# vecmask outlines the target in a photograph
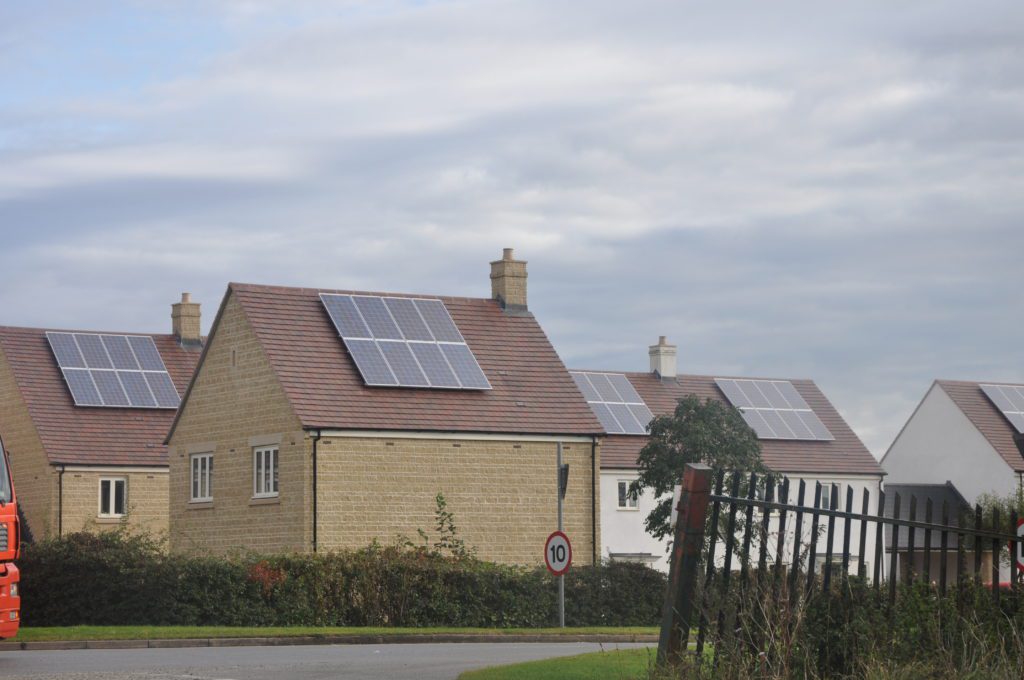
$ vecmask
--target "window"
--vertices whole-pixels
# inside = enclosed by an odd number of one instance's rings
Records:
[[[278,497],[278,447],[261,447],[254,449],[254,497]]]
[[[827,509],[831,509],[831,495],[833,491],[833,483],[822,482],[821,491],[821,497],[820,508]],[[837,508],[841,510],[845,509],[843,503],[842,484],[835,484],[834,489],[836,494]]]
[[[190,501],[212,501],[213,497],[212,490],[213,458],[213,453],[191,455],[191,490]]]
[[[99,517],[123,517],[126,513],[126,478],[101,478],[99,489]]]
[[[618,508],[633,510],[638,509],[638,498],[634,495],[630,494],[629,489],[630,482],[625,480],[620,480],[618,483]]]

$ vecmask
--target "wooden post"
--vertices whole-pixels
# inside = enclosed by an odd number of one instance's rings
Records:
[[[693,619],[695,581],[703,547],[704,531],[710,492],[711,468],[703,464],[689,463],[685,469],[677,513],[670,567],[668,589],[664,606],[658,652],[658,664],[679,665],[687,651],[689,630]]]

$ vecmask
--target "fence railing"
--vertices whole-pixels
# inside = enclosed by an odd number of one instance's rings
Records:
[[[661,662],[676,663],[687,652],[691,625],[697,623],[696,653],[701,655],[709,638],[723,639],[735,626],[751,588],[763,599],[793,608],[817,591],[829,591],[837,579],[863,578],[880,597],[885,586],[890,609],[896,601],[898,580],[908,584],[920,579],[934,585],[937,597],[950,597],[948,585],[955,585],[958,595],[968,580],[991,584],[991,598],[1000,603],[1000,563],[1008,562],[1009,588],[1019,588],[1017,514],[1002,519],[995,510],[987,523],[979,506],[968,512],[945,501],[937,509],[929,496],[920,508],[916,494],[905,498],[896,493],[887,514],[885,492],[863,489],[859,498],[850,485],[841,501],[837,485],[831,485],[828,507],[823,507],[823,484],[767,475],[718,473],[714,480],[707,465],[688,464],[680,498],[659,653]],[[990,572],[982,569],[987,555]],[[699,590],[696,576],[703,567]],[[933,555],[939,562],[933,570]],[[741,597],[729,596],[735,589]]]

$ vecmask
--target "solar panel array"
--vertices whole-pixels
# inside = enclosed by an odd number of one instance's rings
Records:
[[[148,336],[136,336],[77,333],[47,332],[46,336],[74,400],[76,406],[177,409],[180,398],[152,338]]]
[[[1024,386],[1014,385],[1005,385],[985,384],[980,386],[983,391],[1010,422],[1018,432],[1024,434]]]
[[[646,434],[648,425],[653,415],[624,374],[572,371],[572,376],[595,414],[608,434]]]
[[[760,439],[810,440],[823,441],[834,440],[833,436],[799,394],[791,382],[777,380],[723,379],[716,378],[715,382],[733,406],[738,408],[746,422],[753,428]]]
[[[321,300],[367,385],[429,388],[486,390],[492,387],[441,300],[321,293]]]

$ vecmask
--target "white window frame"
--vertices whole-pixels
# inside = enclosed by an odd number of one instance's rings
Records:
[[[633,480],[617,480],[616,490],[617,498],[617,509],[621,511],[639,511],[639,497],[632,497],[629,493],[629,486]],[[622,484],[626,484],[625,505],[621,505],[621,497],[619,490]]]
[[[820,509],[831,509],[831,495],[834,484],[837,497],[837,510],[846,510],[843,501],[843,484],[839,482],[821,482],[822,489]],[[812,504],[813,506],[813,497]]]
[[[192,454],[190,458],[190,469],[189,482],[190,502],[213,502],[212,476],[213,470],[213,452],[206,453]],[[198,463],[199,480],[196,479],[197,463]]]
[[[269,446],[253,447],[253,498],[274,498],[279,496],[278,480],[279,474],[279,446]],[[269,466],[269,478],[267,474]]]
[[[98,489],[98,497],[97,516],[101,518],[121,518],[127,515],[127,510],[128,506],[127,499],[127,477],[121,476],[104,476],[99,478]],[[104,482],[110,482],[108,489],[110,513],[103,513],[103,490]],[[123,506],[121,513],[116,512],[116,487],[119,482],[123,489],[122,494]]]

